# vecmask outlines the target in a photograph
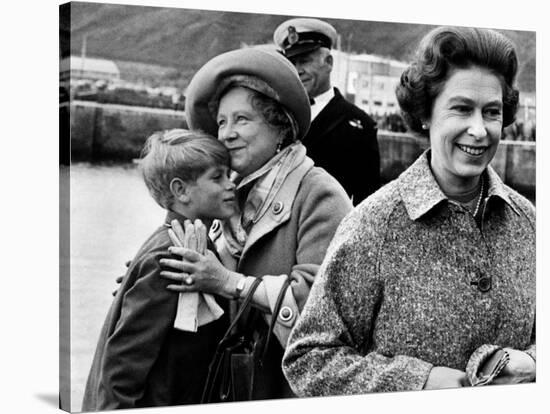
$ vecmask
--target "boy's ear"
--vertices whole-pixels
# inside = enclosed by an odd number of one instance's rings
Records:
[[[170,183],[170,190],[174,198],[182,203],[187,204],[189,201],[189,185],[184,181],[180,178],[175,177]]]

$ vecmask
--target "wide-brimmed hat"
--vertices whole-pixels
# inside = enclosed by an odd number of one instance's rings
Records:
[[[209,105],[219,92],[218,88],[227,78],[237,75],[253,76],[263,81],[275,92],[275,96],[269,96],[278,101],[295,119],[297,126],[297,139],[303,138],[309,128],[311,117],[309,100],[295,68],[284,56],[277,52],[269,52],[253,48],[246,48],[232,51],[216,56],[199,69],[192,79],[187,89],[185,114],[188,125],[193,129],[199,129],[216,136],[218,129],[216,119],[209,109]]]
[[[275,43],[283,52],[288,59],[301,54],[308,53],[321,47],[325,47],[331,49],[337,42],[337,33],[334,27],[326,22],[318,19],[308,18],[294,18],[281,23],[275,30],[273,38]]]

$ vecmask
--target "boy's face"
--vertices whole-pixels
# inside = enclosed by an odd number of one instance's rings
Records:
[[[231,216],[234,212],[236,207],[235,191],[235,185],[229,178],[229,170],[227,166],[212,166],[197,179],[195,183],[189,184],[189,193],[190,201],[188,218],[193,219],[225,219]]]

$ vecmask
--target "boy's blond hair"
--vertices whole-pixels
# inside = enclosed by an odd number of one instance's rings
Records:
[[[211,167],[219,165],[229,166],[230,161],[228,152],[224,145],[214,137],[200,131],[192,131],[184,129],[173,129],[154,133],[148,138],[142,151],[140,166],[145,183],[153,199],[162,207],[169,210],[173,206],[174,198],[170,188],[171,181],[176,177],[186,182],[194,182],[207,170]]]

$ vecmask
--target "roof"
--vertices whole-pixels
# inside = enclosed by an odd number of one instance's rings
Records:
[[[360,54],[356,55],[350,55],[350,58],[355,61],[360,61],[376,63],[380,63],[389,64],[396,67],[400,67],[404,68],[408,66],[408,63],[396,60],[375,55],[367,54]]]
[[[80,70],[92,72],[100,72],[110,74],[115,74],[119,76],[120,72],[116,64],[112,61],[103,59],[91,58],[83,58],[75,56],[71,56],[61,60],[60,65],[60,72],[68,71],[70,68]]]

